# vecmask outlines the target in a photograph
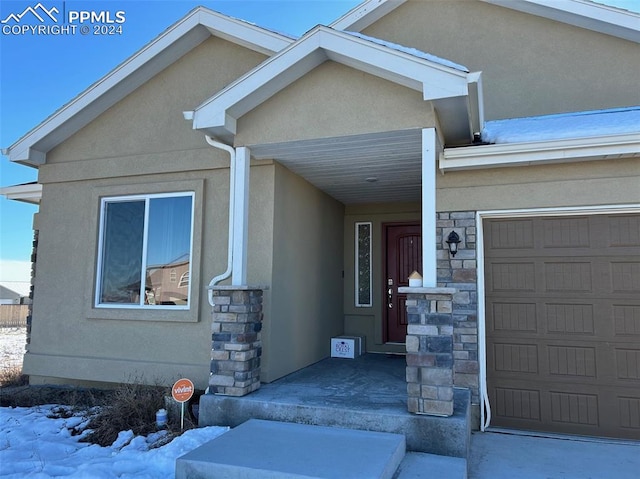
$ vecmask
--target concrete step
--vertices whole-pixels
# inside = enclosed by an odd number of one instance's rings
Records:
[[[406,442],[404,435],[319,426],[252,419],[177,459],[176,466],[176,479],[236,479],[268,478],[279,479],[307,478],[356,479],[393,478],[405,455]]]
[[[441,456],[424,453],[407,453],[398,470],[394,479],[432,479],[436,478],[457,479],[467,479],[467,462],[464,458],[445,456]]]
[[[251,419],[257,419],[326,426],[404,435],[406,439],[407,450],[437,455],[458,457],[466,460],[469,456],[470,442],[470,392],[465,389],[454,389],[454,416],[442,417],[412,414],[406,410],[406,394],[403,389],[404,398],[397,407],[392,407],[381,401],[362,404],[366,394],[348,396],[348,403],[340,402],[334,405],[330,400],[323,404],[321,399],[328,388],[322,383],[304,387],[299,385],[295,389],[297,396],[292,396],[292,390],[275,383],[263,385],[258,391],[243,397],[235,397],[206,394],[201,396],[198,423],[201,427],[210,425],[236,427]]]

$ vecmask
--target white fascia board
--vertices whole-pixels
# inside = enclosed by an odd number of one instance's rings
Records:
[[[214,132],[226,127],[222,122],[230,117],[236,120],[325,61],[329,59],[422,92],[425,101],[464,96],[468,94],[468,79],[466,73],[451,67],[427,60],[319,25],[298,41],[252,70],[194,109],[193,129]],[[233,130],[226,130],[226,134],[235,134]]]
[[[33,204],[39,204],[42,194],[42,185],[35,183],[33,184],[18,185],[0,188],[0,195],[1,195],[10,200],[22,201]]]
[[[346,30],[360,32],[402,4],[407,0],[366,0],[329,25],[332,28],[339,30]]]
[[[18,161],[36,166],[45,162],[42,158],[32,156],[33,146],[61,130],[53,145],[58,144],[128,94],[135,88],[153,76],[212,35],[216,35],[244,46],[263,53],[272,54],[291,44],[294,40],[279,34],[209,10],[199,7],[167,30],[155,40],[145,46],[41,123],[6,150],[7,155],[11,161]],[[132,83],[130,88],[122,88],[123,82],[131,77],[143,67],[162,57],[163,51],[167,56],[153,68],[145,76]],[[91,108],[98,100],[102,101],[97,108]],[[180,43],[180,48],[172,50],[169,48]],[[77,123],[72,125],[74,118]]]
[[[212,36],[216,36],[269,56],[280,51],[293,43],[295,39],[286,36],[234,18],[226,16],[217,12],[203,9],[203,7],[199,7],[199,22],[209,30]]]
[[[439,168],[442,172],[448,171],[495,168],[502,167],[525,166],[546,163],[565,163],[578,161],[601,160],[613,157],[640,157],[640,133],[633,134],[615,135],[599,137],[521,143],[513,144],[499,144],[452,148],[447,149],[440,155]]]
[[[640,14],[589,1],[581,0],[480,0],[492,4],[535,15],[598,32],[639,43],[640,39]]]
[[[467,95],[467,76],[465,72],[398,50],[357,37],[333,30],[324,29],[319,32],[320,46],[326,50],[329,58],[342,60],[340,62],[367,72],[371,74],[422,92],[424,101]],[[343,61],[344,57],[351,61]]]

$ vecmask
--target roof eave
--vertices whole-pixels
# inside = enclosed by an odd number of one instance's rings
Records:
[[[407,0],[367,0],[358,5],[328,26],[337,30],[348,30],[360,32],[402,4]]]
[[[196,108],[190,117],[193,121],[193,128],[221,138],[233,138],[236,132],[235,127],[239,118],[325,61],[332,60],[421,92],[425,101],[433,101],[444,119],[444,124],[449,125],[448,118],[454,121],[456,136],[460,135],[460,118],[466,119],[463,138],[455,138],[454,143],[467,143],[473,138],[474,126],[481,128],[482,106],[475,105],[475,112],[470,112],[468,96],[471,89],[478,92],[480,73],[471,74],[382,45],[326,27],[317,26],[294,44],[263,63]],[[473,101],[477,102],[481,96],[476,95]]]
[[[44,164],[46,160],[46,153],[65,140],[110,107],[211,36],[215,35],[265,54],[272,54],[291,44],[295,40],[240,20],[234,19],[202,7],[198,7],[109,73],[50,116],[12,145],[2,151],[10,160],[35,167]]]
[[[640,157],[640,133],[626,134],[532,142],[495,144],[445,149],[439,159],[439,167],[442,172],[451,171],[522,166],[528,166],[537,164],[562,163]]]
[[[640,44],[640,14],[586,0],[481,0],[481,1],[565,23],[634,42]]]
[[[640,14],[600,4],[586,0],[479,0],[484,2],[539,16],[635,42],[640,42]],[[333,28],[340,30],[350,30],[360,32],[405,2],[407,0],[366,0],[330,25]]]
[[[39,204],[42,196],[42,185],[37,183],[31,183],[27,184],[11,186],[0,188],[0,195],[1,195],[10,200],[19,201],[37,205]]]

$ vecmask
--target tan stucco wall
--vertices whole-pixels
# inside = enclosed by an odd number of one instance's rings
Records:
[[[560,112],[607,108],[640,104],[640,91],[637,80],[640,76],[640,48],[636,43],[475,0],[409,0],[392,12],[364,30],[365,34],[420,49],[464,65],[472,71],[482,71],[485,100],[485,112],[487,119],[493,119],[539,115]]]
[[[184,119],[182,112],[191,110],[265,59],[265,56],[216,37],[211,37],[100,116],[47,155],[47,164],[53,164],[92,159],[100,159],[124,156],[177,152],[206,146],[202,133],[192,130],[192,123]],[[130,164],[130,168],[145,172],[144,165]],[[100,166],[84,167],[88,171],[100,169]],[[181,163],[174,159],[175,168],[179,168]]]
[[[383,296],[384,286],[383,270],[382,223],[415,222],[420,224],[421,216],[421,205],[417,203],[396,203],[392,204],[353,205],[346,207],[344,222],[344,243],[345,271],[344,294],[345,335],[366,336],[366,347],[368,352],[405,353],[404,347],[390,344],[383,344],[383,310],[385,303]],[[372,222],[372,291],[373,299],[371,307],[355,307],[355,226],[355,222]]]
[[[31,341],[24,365],[25,372],[34,376],[34,382],[67,382],[67,378],[95,383],[133,381],[170,383],[181,376],[190,377],[199,389],[208,383],[211,342],[211,309],[207,301],[206,286],[210,278],[223,272],[227,265],[229,155],[205,144],[202,133],[194,132],[182,116],[182,111],[190,109],[259,62],[263,56],[221,40],[211,38],[114,106],[48,154],[47,163],[39,169],[39,180],[44,186],[38,221],[40,231]],[[94,309],[93,304],[98,228],[99,200],[101,196],[187,190],[196,192],[191,311],[143,311]],[[271,232],[254,229],[251,244],[268,242]],[[250,268],[251,274],[264,281],[270,274],[259,269],[266,265],[258,264]],[[264,195],[253,195],[251,209],[264,209]],[[263,173],[258,167],[251,184],[263,182]]]
[[[261,379],[267,383],[330,355],[330,338],[343,333],[342,287],[343,253],[343,228],[344,206],[280,165],[275,166],[275,203],[273,221],[273,271],[270,292],[270,309],[263,326],[263,340],[264,344]]]
[[[437,211],[495,210],[519,208],[536,208],[566,206],[583,206],[625,204],[640,202],[640,167],[636,158],[584,162],[450,172],[437,176]]]
[[[422,100],[422,93],[332,61],[328,60],[239,119],[237,129],[236,145],[247,145],[313,138],[323,138],[363,133],[434,126],[434,116],[431,104]]]

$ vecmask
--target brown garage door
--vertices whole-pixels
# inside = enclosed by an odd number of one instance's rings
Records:
[[[484,221],[487,357],[487,381],[493,426],[585,435],[640,439],[640,215],[635,214],[497,219]]]

